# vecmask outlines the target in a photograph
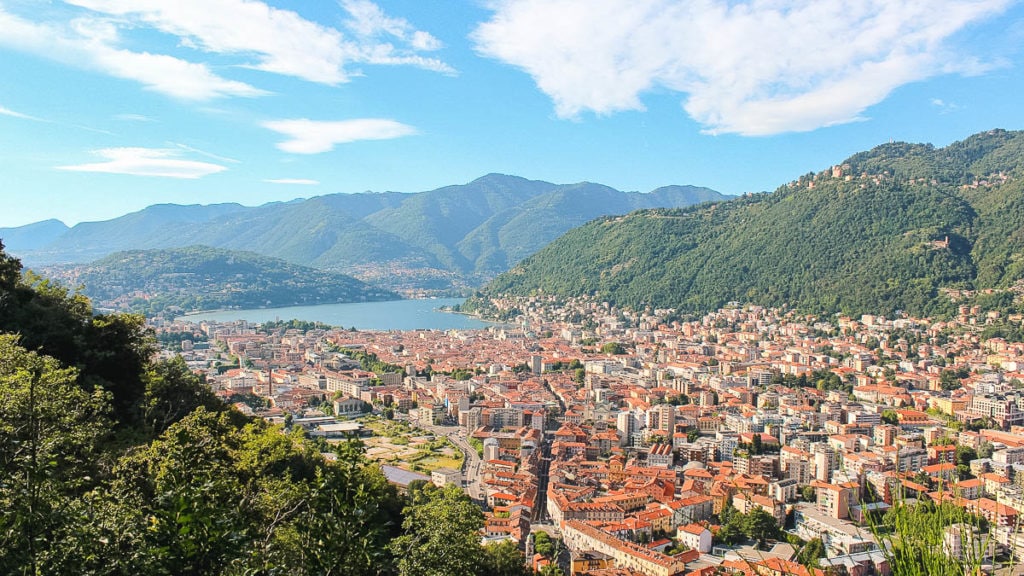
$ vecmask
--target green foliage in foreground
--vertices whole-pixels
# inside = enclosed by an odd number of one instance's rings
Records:
[[[447,574],[451,559],[466,559],[459,574],[524,576],[525,558],[514,545],[480,547],[481,512],[459,491],[420,490],[411,500],[400,496],[354,440],[335,447],[336,458],[328,461],[298,428],[290,432],[226,408],[181,361],[151,362],[152,343],[137,316],[90,316],[88,301],[19,274],[21,266],[0,249],[0,574],[27,576],[50,575],[388,575]]]
[[[940,149],[925,145],[889,144],[855,156],[842,163],[850,181],[827,172],[808,175],[771,193],[750,195],[727,202],[682,209],[638,211],[626,216],[601,218],[571,231],[496,279],[483,292],[483,296],[548,294],[591,297],[640,310],[648,306],[698,312],[717,309],[731,302],[796,307],[805,311],[886,314],[901,310],[918,317],[952,314],[955,306],[942,289],[1009,289],[1024,276],[1024,172],[1024,132],[992,131]],[[1016,308],[1012,293],[976,296],[977,304],[1006,310]],[[462,309],[486,310],[488,306],[469,301]]]
[[[826,556],[826,552],[821,538],[813,538],[801,547],[796,559],[800,564],[811,568],[818,568],[820,559]]]
[[[869,528],[885,555],[895,576],[957,576],[980,573],[980,568],[985,562],[984,553],[992,543],[985,521],[968,513],[961,507],[949,502],[937,504],[929,500],[912,502],[898,502],[888,511],[880,522],[869,515]],[[953,526],[964,532],[964,554],[962,558],[951,557],[943,543],[943,534]]]

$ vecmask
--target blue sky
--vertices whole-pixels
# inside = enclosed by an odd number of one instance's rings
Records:
[[[302,1],[294,0],[0,0],[0,226],[16,226],[53,217],[69,223],[107,219],[157,203],[260,203],[339,192],[427,190],[497,172],[562,183],[590,181],[643,192],[668,184],[701,184],[729,194],[767,190],[891,139],[944,145],[985,129],[1024,129],[1022,54],[1024,50],[1024,5],[1014,0],[379,0]]]

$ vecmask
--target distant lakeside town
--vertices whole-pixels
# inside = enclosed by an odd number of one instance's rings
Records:
[[[986,566],[1013,564],[1024,552],[1024,537],[1018,528],[1024,507],[1024,343],[1020,342],[1023,317],[962,306],[957,317],[938,322],[906,317],[811,317],[793,312],[739,305],[689,319],[669,310],[632,311],[590,300],[537,297],[493,301],[510,324],[475,330],[359,331],[299,322],[190,322],[151,318],[164,356],[180,355],[221,397],[244,412],[305,430],[328,443],[360,435],[393,483],[403,486],[417,480],[462,486],[486,511],[485,540],[511,539],[525,549],[535,569],[566,560],[550,547],[552,538],[567,550],[571,573],[607,569],[663,576],[682,574],[709,575],[722,570],[752,574],[813,574],[830,569],[851,574],[887,574],[892,570],[871,526],[896,502],[927,501],[950,506],[979,521],[946,527],[943,553],[953,557],[980,556]],[[815,549],[819,558],[797,557]]]

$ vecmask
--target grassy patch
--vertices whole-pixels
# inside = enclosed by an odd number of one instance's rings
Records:
[[[427,474],[438,468],[448,468],[457,469],[461,468],[463,455],[446,437],[436,437],[426,431],[412,427],[405,423],[371,417],[363,420],[364,426],[373,431],[374,435],[364,440],[367,447],[367,457],[406,469]]]

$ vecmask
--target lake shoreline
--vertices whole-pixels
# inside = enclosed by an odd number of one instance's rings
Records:
[[[257,308],[222,308],[185,312],[173,319],[176,321],[187,321],[183,319],[194,316],[218,313],[228,313],[238,311],[240,312],[262,310],[275,310],[289,308],[294,308],[316,306],[327,306],[339,304],[362,304],[392,302],[408,300],[427,300],[425,299],[398,298],[390,300],[382,300],[351,302],[342,302],[311,304],[292,304],[276,306],[269,306]]]
[[[359,330],[415,330],[484,329],[497,324],[463,313],[456,313],[450,309],[465,300],[461,298],[429,298],[425,299],[404,299],[381,301],[247,309],[233,309],[190,313],[175,317],[174,322],[215,322],[228,323],[236,321],[244,321],[257,324],[273,321],[297,320],[321,323],[338,328],[355,328]]]

